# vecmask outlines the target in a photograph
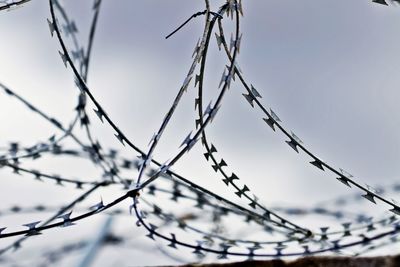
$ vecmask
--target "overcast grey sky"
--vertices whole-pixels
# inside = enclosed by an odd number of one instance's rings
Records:
[[[242,41],[238,62],[248,82],[253,84],[263,97],[261,102],[274,110],[288,128],[298,135],[309,148],[326,161],[349,171],[363,184],[389,184],[398,180],[399,175],[400,141],[399,92],[400,80],[399,28],[400,20],[399,7],[377,5],[368,0],[292,1],[288,0],[248,1],[243,0]],[[170,39],[164,40],[165,36],[193,13],[204,9],[203,1],[154,1],[110,1],[104,0],[95,41],[90,70],[89,84],[98,99],[124,132],[141,147],[145,148],[150,138],[160,124],[183,80],[191,62],[191,54],[202,30],[204,18],[197,18]],[[267,205],[274,203],[294,203],[311,204],[348,191],[330,174],[324,174],[307,163],[308,158],[297,154],[285,143],[282,135],[271,131],[261,119],[263,114],[251,108],[241,95],[245,90],[235,82],[227,95],[218,116],[208,130],[209,138],[230,166]],[[74,87],[70,69],[65,69],[58,55],[59,46],[55,38],[51,38],[46,20],[50,15],[47,1],[36,0],[15,11],[0,13],[0,81],[66,123],[72,119],[77,92]],[[5,95],[0,95],[1,146],[17,139],[29,144],[50,136],[55,132],[52,128]],[[183,139],[193,127],[195,116],[194,105],[195,89],[191,88],[181,104],[156,153],[157,158],[164,161],[174,154]],[[201,147],[197,147],[173,168],[190,177],[196,182],[221,192],[226,189],[203,157]],[[3,187],[10,187],[8,191],[0,194],[5,206],[18,200],[12,191],[21,188],[27,192],[26,201],[37,203],[46,198],[40,194],[43,185],[28,181],[14,181],[8,172],[1,171]],[[213,38],[206,74],[206,95],[211,99],[219,92],[217,88],[226,60],[224,53],[219,52]],[[82,42],[86,41],[92,1],[64,0],[78,25]],[[118,147],[133,158],[137,155],[115,142],[112,131],[92,117],[98,137],[104,147]],[[49,185],[46,197],[73,196],[71,192],[53,191]],[[55,172],[70,171],[71,167],[64,163],[57,165]],[[92,173],[83,167],[73,175]],[[224,1],[213,1],[214,11]],[[232,22],[225,17],[224,21],[231,30]],[[372,210],[379,213],[379,206]]]

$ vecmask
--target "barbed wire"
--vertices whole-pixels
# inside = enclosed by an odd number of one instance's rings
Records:
[[[32,0],[0,0],[0,11],[6,10],[9,11],[14,10],[21,7],[26,3],[30,2]]]
[[[146,152],[136,145],[133,138],[129,138],[106,112],[87,84],[92,53],[102,0],[94,0],[86,48],[80,42],[78,26],[58,0],[49,0],[50,17],[47,21],[51,36],[55,37],[61,48],[59,54],[64,65],[71,70],[78,90],[78,101],[69,126],[65,127],[61,121],[43,111],[2,83],[0,87],[5,94],[21,103],[61,133],[38,141],[33,145],[23,146],[18,141],[0,149],[0,168],[7,168],[17,175],[28,175],[39,181],[52,181],[56,185],[72,184],[75,189],[82,190],[77,198],[62,206],[51,206],[46,203],[29,207],[18,204],[0,211],[0,216],[35,213],[40,214],[53,213],[48,219],[21,224],[25,229],[10,230],[16,226],[0,227],[0,239],[20,237],[0,251],[0,259],[9,260],[3,256],[7,251],[19,249],[25,240],[57,227],[68,227],[88,218],[100,214],[118,217],[135,218],[135,225],[154,241],[162,253],[174,260],[170,249],[185,248],[191,250],[199,262],[208,254],[214,254],[221,260],[230,256],[250,259],[262,257],[296,257],[314,254],[339,253],[346,255],[360,255],[398,242],[400,206],[394,200],[390,201],[386,195],[388,191],[399,192],[399,185],[395,184],[377,189],[362,185],[349,173],[326,162],[306,147],[300,139],[282,123],[276,112],[261,103],[261,94],[253,85],[247,82],[238,64],[238,57],[242,37],[240,17],[244,14],[241,0],[228,0],[214,13],[208,0],[204,0],[205,9],[195,13],[166,37],[171,37],[195,17],[204,16],[203,32],[196,44],[191,63],[183,82],[158,129],[151,139]],[[357,188],[363,192],[361,196],[344,196],[310,207],[285,207],[277,206],[267,207],[234,172],[228,172],[228,164],[219,153],[215,142],[211,142],[206,134],[224,101],[224,97],[237,78],[246,91],[244,98],[253,108],[257,107],[263,114],[265,123],[274,131],[278,129],[288,139],[287,144],[298,153],[302,151],[311,158],[311,164],[320,169],[334,174],[341,183]],[[155,159],[157,148],[179,105],[193,80],[198,93],[195,99],[196,120],[195,127],[186,137],[175,153],[164,164]],[[220,174],[225,185],[239,198],[247,201],[247,207],[232,201],[211,190],[195,183],[193,177],[187,178],[170,169],[196,146],[198,140],[203,144],[204,156],[216,173]],[[95,179],[79,178],[68,178],[63,174],[54,174],[24,166],[28,160],[38,160],[43,156],[71,156],[81,161],[87,160],[101,169]],[[223,49],[226,56],[226,66],[218,86],[219,92],[205,109],[204,101],[205,79],[211,39],[215,35],[219,50]],[[118,141],[139,156],[132,159],[123,157],[118,148],[112,148],[107,152],[102,148],[103,142],[97,139],[87,108],[88,100],[95,106],[94,112],[100,121],[113,130]],[[89,244],[83,240],[46,253],[42,266],[56,263],[71,254],[81,250]],[[376,204],[377,199],[391,208],[381,216],[368,216],[364,212],[344,209],[348,205],[357,203],[362,198]],[[113,194],[112,200],[79,207],[79,204],[101,188]],[[320,216],[332,220],[334,226],[303,227],[297,220],[303,216],[313,218]],[[1,0],[0,10],[11,10],[30,1],[26,0],[17,1]],[[119,236],[110,234],[103,243],[118,246],[128,239],[127,235]],[[226,39],[224,18],[230,18],[234,26],[229,45]],[[240,226],[259,234],[256,238],[252,235],[235,238],[232,232],[240,232]],[[130,200],[129,213],[118,204]],[[399,3],[399,1],[372,0],[378,4]],[[76,133],[79,123],[84,132],[84,138],[79,137]],[[63,143],[71,139],[78,148],[70,148]],[[238,222],[233,228],[231,221]],[[141,247],[139,242],[132,247]],[[117,185],[122,187],[115,191]]]

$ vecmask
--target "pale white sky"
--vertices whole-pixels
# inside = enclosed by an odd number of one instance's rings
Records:
[[[276,112],[286,126],[299,136],[308,147],[326,161],[349,171],[363,184],[389,184],[397,181],[400,173],[397,162],[400,156],[400,121],[398,104],[400,79],[399,28],[400,22],[399,7],[387,7],[374,4],[367,0],[292,1],[288,0],[242,1],[245,15],[242,19],[242,45],[238,61],[248,82],[253,84],[263,97],[262,102]],[[158,127],[182,82],[191,62],[192,51],[201,33],[204,18],[197,18],[170,39],[164,40],[165,36],[193,13],[204,9],[202,1],[104,1],[100,16],[89,77],[89,83],[95,95],[124,132],[141,147],[145,148],[151,136]],[[271,131],[261,119],[263,115],[250,107],[241,95],[245,91],[237,84],[233,84],[216,119],[208,131],[209,138],[229,165],[229,169],[241,177],[265,204],[280,203],[309,205],[348,191],[332,175],[323,173],[307,163],[308,158],[296,154],[284,142],[283,135]],[[57,40],[50,36],[46,20],[50,15],[47,1],[37,0],[16,11],[0,13],[0,81],[67,124],[72,118],[77,92],[74,87],[70,69],[66,70],[59,57]],[[17,140],[30,144],[52,135],[56,131],[39,118],[31,114],[3,93],[0,97],[0,146]],[[12,203],[41,203],[50,197],[59,204],[77,194],[73,191],[58,189],[12,175],[9,171],[1,170],[2,190],[0,194],[3,208]],[[193,127],[195,117],[194,104],[195,90],[191,86],[155,155],[162,162],[174,154],[183,139]],[[202,156],[202,147],[197,147],[173,168],[200,183],[234,199]],[[207,69],[206,94],[209,99],[218,94],[217,86],[226,60],[213,41]],[[86,41],[91,1],[65,1],[80,30],[82,43]],[[65,161],[55,164],[37,163],[55,173],[70,172],[72,176],[93,175],[97,172],[80,163]],[[105,148],[117,147],[133,159],[136,155],[116,142],[112,131],[92,117],[98,138]],[[380,214],[382,206],[371,208],[372,214]],[[163,258],[148,264],[167,263]],[[232,23],[227,19],[223,19],[230,29]],[[215,11],[223,1],[219,1],[214,6]],[[17,196],[16,191],[26,192]]]

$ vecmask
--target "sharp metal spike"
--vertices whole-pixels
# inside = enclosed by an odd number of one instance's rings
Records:
[[[81,93],[85,93],[85,88],[82,82],[76,77],[75,78],[75,85],[77,86]]]
[[[341,168],[339,168],[339,169],[342,175],[343,174],[345,176],[350,178],[354,176],[343,169]]]
[[[63,26],[65,32],[67,36],[70,34],[78,32],[78,30],[74,21],[70,21],[69,23]]]
[[[230,44],[229,51],[231,54],[233,47],[237,46],[236,45],[236,42],[233,37],[233,32],[231,35]]]
[[[197,130],[201,124],[201,119],[200,118],[195,120],[195,126]]]
[[[240,53],[240,49],[242,37],[243,34],[241,32],[240,35],[239,35],[237,40],[235,40],[235,45],[237,53]]]
[[[330,227],[322,227],[321,229],[320,227],[321,233],[321,239],[319,240],[323,241],[328,240],[327,232],[329,228]]]
[[[351,186],[348,181],[350,179],[346,178],[348,177],[342,176],[337,178],[335,178],[345,185],[351,188]]]
[[[63,214],[58,216],[57,218],[62,219],[63,221],[63,225],[60,227],[66,227],[70,226],[75,225],[75,224],[71,222],[71,217],[70,219],[72,212],[71,210],[69,213]]]
[[[28,233],[25,235],[28,236],[37,235],[42,234],[36,229],[36,225],[37,225],[42,221],[38,221],[30,223],[26,224],[24,224],[22,225],[28,227]]]
[[[200,103],[200,99],[196,98],[195,101],[195,110],[197,110],[197,106],[198,107]]]
[[[183,83],[182,88],[185,90],[183,91],[187,91],[187,89],[191,81],[193,76],[191,75],[190,75],[186,77]]]
[[[241,74],[242,72],[241,68],[240,67],[236,61],[235,64],[234,63],[236,73],[237,73]]]
[[[230,177],[225,177],[227,178],[223,179],[223,182],[228,186],[231,182],[232,184],[234,180],[239,180],[239,178],[235,175],[237,174],[232,173]]]
[[[171,233],[170,232],[171,237],[170,242],[170,244],[168,244],[169,247],[177,249],[176,244],[177,241],[176,238],[175,234]]]
[[[210,153],[214,153],[218,151],[217,150],[213,144],[211,144]]]
[[[104,111],[103,113],[102,109],[98,108],[98,110],[94,109],[93,109],[95,113],[98,117],[102,123],[104,123],[103,121]]]
[[[234,69],[233,67],[232,71],[227,74],[225,81],[227,88],[228,89],[230,89],[231,81],[233,79],[234,79]],[[233,74],[230,73],[232,73],[233,71]]]
[[[274,123],[275,125],[275,123],[273,119],[271,118],[273,117],[269,117],[267,118],[263,118],[263,120],[268,124],[266,125],[270,126],[273,131],[275,131]]]
[[[254,96],[255,97],[262,98],[262,97],[259,93],[254,87],[255,86],[251,85],[251,91]]]
[[[376,229],[373,223],[369,223],[371,224],[368,224],[367,228],[367,232],[373,231],[377,230]]]
[[[199,53],[200,49],[199,43],[200,45],[200,39],[198,40],[192,55],[192,58],[197,54]]]
[[[83,60],[84,56],[84,51],[82,47],[81,49],[79,49],[76,51],[71,51],[72,58],[75,60]]]
[[[196,75],[195,78],[195,86],[194,84],[195,88],[200,81],[201,79],[201,76],[200,75]]]
[[[311,164],[320,169],[324,171],[323,164],[322,166],[322,161],[317,158],[315,158],[314,161],[310,162]]]
[[[51,21],[49,20],[51,19],[47,19],[48,24],[50,31],[52,37],[53,37],[55,30],[55,26],[53,22]]]
[[[254,103],[253,105],[254,97],[254,96],[250,94],[246,94],[245,93],[241,94],[243,95],[250,105],[254,108]]]
[[[99,210],[103,208],[104,206],[102,198],[101,201],[98,203],[94,205],[89,208],[91,210]]]
[[[258,204],[258,198],[254,195],[253,194],[253,198],[251,202],[250,204],[249,202],[249,206],[253,208],[253,209],[257,209],[256,208]]]
[[[400,215],[400,211],[399,207],[393,206],[393,208],[388,211],[390,211],[395,214],[398,215]]]
[[[150,226],[149,233],[150,234],[146,235],[148,237],[153,240],[155,240],[154,237],[155,231],[158,227],[150,223],[149,226]]]
[[[220,82],[218,88],[220,88],[223,83],[227,81],[227,79],[226,70],[224,69]]]
[[[281,120],[280,119],[272,109],[270,109],[271,116],[274,120],[276,122],[281,122]]]
[[[216,33],[215,34],[217,42],[217,44],[220,51],[221,49],[222,41],[222,37],[220,36]]]
[[[288,145],[298,153],[299,153],[297,146],[297,142],[293,139],[289,140],[291,141],[285,141]]]
[[[0,228],[0,236],[4,230],[8,228],[6,227],[2,227],[4,228]]]
[[[344,229],[343,233],[343,237],[350,236],[351,236],[351,231],[350,229],[351,223],[343,223],[342,225]]]
[[[65,66],[66,67],[67,67],[67,63],[68,61],[67,56],[60,51],[58,51],[61,58]]]
[[[159,140],[159,136],[158,133],[154,133],[148,144],[149,147],[151,143],[155,141],[158,141]]]
[[[204,116],[207,115],[211,114],[211,113],[213,110],[212,106],[212,102],[210,102],[206,108],[205,113],[204,111]]]
[[[213,165],[212,166],[215,172],[216,172],[223,167],[227,166],[226,162],[222,159],[221,159],[220,163]]]
[[[76,189],[83,189],[83,183],[78,181],[76,183]]]
[[[215,107],[212,109],[210,115],[209,113],[210,118],[210,122],[212,122],[216,115],[220,107],[221,106],[216,106],[218,107]]]
[[[169,170],[170,166],[171,165],[167,164],[168,161],[164,163],[160,166],[160,173],[163,174],[164,174]]]
[[[373,0],[372,2],[387,6],[388,6],[387,2],[384,0]]]
[[[373,203],[376,204],[376,202],[374,198],[374,195],[370,192],[366,192],[366,194],[361,196]]]
[[[244,16],[242,5],[242,0],[239,0],[239,1],[236,6],[237,6],[237,9],[241,15],[242,16]]]
[[[195,207],[202,209],[205,203],[207,203],[207,202],[205,198],[203,193],[197,193],[197,195],[196,202],[197,200]]]
[[[185,138],[181,145],[178,147],[181,147],[185,145],[188,145],[192,140],[191,138],[192,130]]]
[[[263,218],[267,220],[268,221],[272,220],[271,219],[271,216],[269,215],[271,215],[269,211],[265,211],[264,215],[263,213]]]
[[[291,131],[291,135],[294,140],[299,144],[303,143],[301,139],[296,135],[292,132]]]
[[[124,136],[120,133],[116,133],[118,134],[114,134],[114,135],[118,140],[121,144],[125,146],[124,140],[125,140]]]
[[[244,187],[240,190],[234,193],[240,197],[244,194],[245,194],[245,192],[249,191],[249,189],[245,184]]]
[[[309,246],[305,245],[303,246],[302,246],[304,250],[303,254],[307,255],[311,253],[309,249]]]
[[[184,220],[178,220],[178,227],[182,229],[182,230],[186,230],[186,227],[187,225]]]

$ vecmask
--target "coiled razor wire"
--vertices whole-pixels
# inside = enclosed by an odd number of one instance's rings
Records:
[[[70,227],[89,217],[101,214],[116,217],[135,217],[134,224],[139,227],[144,235],[157,242],[156,246],[163,254],[180,262],[180,258],[169,249],[190,249],[198,262],[213,253],[220,259],[225,259],[229,256],[242,257],[246,259],[302,256],[314,254],[335,253],[346,255],[360,255],[398,242],[400,206],[393,200],[389,200],[385,195],[388,190],[398,194],[400,186],[396,184],[377,190],[369,186],[363,186],[349,173],[323,161],[313,152],[309,150],[297,136],[283,125],[276,112],[261,103],[261,95],[254,86],[247,82],[239,66],[237,57],[242,39],[240,18],[243,14],[243,3],[239,0],[228,0],[216,11],[212,11],[208,0],[204,0],[205,10],[195,13],[167,37],[171,37],[195,17],[204,16],[205,21],[202,35],[196,45],[188,72],[157,132],[152,136],[147,152],[139,148],[121,129],[107,113],[87,84],[90,58],[102,1],[94,0],[93,13],[86,49],[77,37],[78,27],[67,11],[58,0],[49,0],[50,16],[47,20],[51,35],[57,40],[61,48],[58,52],[64,65],[72,71],[78,91],[78,101],[70,124],[67,128],[56,118],[49,115],[7,86],[0,82],[0,87],[6,95],[16,100],[62,133],[28,146],[14,142],[0,150],[0,168],[9,169],[15,174],[22,176],[28,175],[42,182],[52,181],[57,186],[70,184],[81,191],[79,197],[61,206],[51,206],[47,204],[28,206],[18,204],[0,212],[0,216],[12,216],[18,214],[54,214],[48,218],[23,224],[24,229],[10,230],[17,227],[13,225],[0,227],[0,238],[20,237],[9,245],[0,249],[1,262],[19,265],[7,257],[7,252],[21,248],[23,243],[31,237],[44,233],[57,227]],[[313,207],[264,207],[260,198],[251,193],[251,189],[234,173],[227,170],[228,164],[218,152],[217,145],[209,141],[206,132],[222,105],[231,85],[237,79],[245,89],[244,98],[251,107],[260,109],[265,116],[263,120],[274,131],[278,130],[288,138],[287,144],[298,153],[302,151],[311,158],[310,163],[321,170],[333,173],[341,183],[349,187],[353,186],[362,191],[361,197],[341,197]],[[183,141],[181,147],[164,164],[155,159],[156,149],[176,110],[193,80],[197,91],[195,106],[197,113],[194,128]],[[186,178],[171,170],[172,166],[187,154],[200,140],[203,145],[205,159],[210,162],[214,171],[220,174],[229,191],[232,187],[234,195],[247,201],[247,207],[229,200],[207,188],[194,183],[192,178]],[[100,167],[102,173],[95,180],[84,177],[72,178],[24,166],[27,161],[37,160],[43,156],[60,157],[68,156]],[[225,53],[226,62],[215,99],[205,108],[203,96],[205,88],[204,82],[210,45],[214,35],[219,49]],[[132,160],[121,156],[117,147],[106,152],[102,148],[103,143],[95,137],[87,107],[87,100],[95,106],[94,111],[99,120],[114,131],[116,139],[124,146],[129,147],[136,156]],[[378,200],[390,207],[389,211],[375,217],[345,209],[348,204],[357,203],[362,198],[374,203]],[[43,265],[54,264],[71,254],[82,250],[89,245],[86,239],[45,253]],[[332,228],[321,226],[319,230],[314,230],[301,225],[296,221],[303,216],[311,217],[322,216],[338,223]],[[114,199],[106,204],[102,200],[87,207],[77,206],[100,188],[115,193]],[[109,232],[101,243],[104,245],[120,246],[127,243],[128,235],[120,236]],[[30,0],[1,0],[0,10],[11,10],[21,6]],[[225,38],[225,18],[231,18],[234,27],[229,44]],[[241,229],[252,229],[248,237],[241,235],[238,239],[233,233]],[[74,134],[79,123],[84,129],[85,135],[84,139]],[[67,139],[73,141],[79,148],[70,148],[63,143]],[[118,205],[126,200],[131,202],[128,210]],[[376,4],[389,5],[387,0],[373,0]],[[130,244],[131,249],[140,249],[141,243]],[[399,3],[394,0],[389,3]]]

